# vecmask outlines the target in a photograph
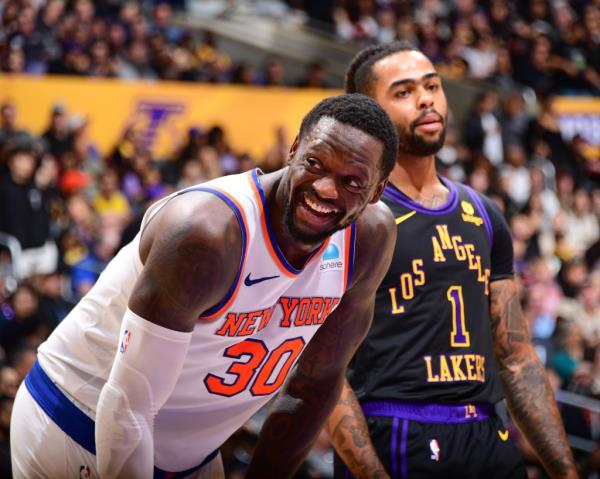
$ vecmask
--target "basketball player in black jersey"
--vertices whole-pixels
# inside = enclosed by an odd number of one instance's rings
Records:
[[[437,175],[434,155],[444,144],[447,104],[439,76],[428,58],[409,44],[398,42],[367,48],[357,54],[346,73],[346,91],[369,94],[384,107],[399,131],[400,147],[396,164],[382,198],[396,216],[397,236],[395,253],[389,271],[378,289],[374,321],[366,339],[359,348],[348,371],[348,378],[336,407],[326,427],[337,452],[345,464],[336,460],[336,477],[385,478],[527,478],[524,464],[493,406],[505,396],[510,413],[535,450],[548,474],[554,478],[576,478],[577,472],[550,385],[532,347],[521,309],[513,272],[513,251],[509,229],[498,208],[488,199],[464,185],[459,185]]]

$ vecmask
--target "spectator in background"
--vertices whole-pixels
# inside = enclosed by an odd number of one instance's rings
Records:
[[[18,128],[16,122],[16,108],[13,102],[9,101],[5,101],[0,106],[0,174],[2,171],[2,157],[4,156],[6,148],[14,147],[16,143],[22,143],[31,140],[31,135],[26,130]]]
[[[296,86],[310,88],[331,88],[331,86],[327,80],[326,68],[323,62],[317,60],[309,63],[306,68],[304,76],[298,83]]]
[[[495,114],[497,103],[497,99],[495,94],[490,92],[483,92],[478,94],[471,112],[466,118],[464,128],[464,140],[466,145],[475,153],[483,153],[491,162],[494,166],[498,166],[503,160],[503,150],[500,124]]]
[[[287,137],[287,131],[283,126],[279,126],[275,129],[274,142],[266,152],[263,160],[260,164],[261,169],[266,173],[274,171],[283,167],[286,163],[288,158],[290,143]]]
[[[572,208],[567,209],[566,214],[566,228],[565,226],[566,239],[576,257],[582,257],[585,252],[600,236],[600,231],[598,223],[598,217],[592,212],[590,195],[586,190],[580,189],[576,189],[573,195],[573,203]]]
[[[518,208],[522,208],[530,198],[531,189],[530,174],[526,164],[526,156],[523,147],[517,144],[511,144],[506,147],[504,160],[506,161],[500,166],[500,175],[505,176],[508,187],[507,192]]]
[[[52,108],[50,123],[47,129],[42,135],[42,139],[46,142],[48,151],[57,159],[60,161],[63,155],[68,151],[72,150],[73,146],[73,137],[69,127],[69,118],[64,103],[55,103]]]
[[[50,219],[46,191],[35,184],[34,177],[36,166],[36,160],[30,147],[17,147],[9,152],[7,162],[9,173],[6,177],[0,179],[0,231],[15,237],[19,242],[23,250],[19,262],[20,267],[19,276],[26,277],[35,274],[52,272],[56,268],[58,256],[56,245],[50,235]]]

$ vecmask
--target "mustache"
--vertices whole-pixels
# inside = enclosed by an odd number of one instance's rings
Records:
[[[445,119],[433,108],[429,108],[431,109],[424,110],[416,119],[412,121],[410,127],[414,130],[419,122],[424,118],[427,116],[432,114],[436,116],[438,121],[444,126],[445,126]]]

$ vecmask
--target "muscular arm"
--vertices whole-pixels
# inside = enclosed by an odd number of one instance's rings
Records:
[[[352,389],[346,380],[344,380],[341,395],[326,423],[326,430],[335,449],[356,479],[384,479],[389,477],[375,450],[370,438],[369,432],[365,417],[358,401]]]
[[[127,334],[127,346],[119,348],[115,356],[108,380],[103,387],[98,400],[95,434],[98,470],[102,477],[133,479],[151,477],[154,463],[153,429],[155,416],[171,395],[184,363],[194,327],[200,314],[220,300],[233,282],[237,266],[232,258],[240,258],[234,253],[241,250],[241,234],[234,215],[219,199],[190,193],[172,200],[157,214],[144,231],[140,246],[140,253],[144,266],[129,298],[129,307],[123,318],[121,335]]]
[[[346,366],[368,330],[372,319],[375,292],[389,265],[396,234],[393,218],[385,206],[378,204],[370,207],[361,217],[358,224],[357,250],[355,264],[355,274],[351,286],[336,309],[326,320],[306,348],[282,391],[275,400],[271,413],[262,429],[247,479],[265,477],[265,471],[269,472],[269,477],[286,478],[292,475],[311,448],[327,417],[338,399],[343,382]]]
[[[553,478],[578,478],[573,459],[552,390],[543,367],[537,357],[530,340],[528,331],[520,306],[517,287],[514,279],[505,279],[491,282],[491,301],[492,332],[494,337],[494,349],[499,368],[499,375],[504,388],[507,404],[512,417],[531,444],[547,472]]]

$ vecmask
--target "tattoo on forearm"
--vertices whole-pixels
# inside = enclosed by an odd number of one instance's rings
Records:
[[[359,404],[351,390],[344,388],[337,405],[345,412],[335,423],[329,422],[328,427],[332,441],[336,446],[337,451],[351,471],[358,477],[365,477],[381,479],[389,477],[388,476],[370,440],[368,427]]]
[[[513,280],[494,281],[491,286],[491,313],[495,352],[499,368],[499,375],[505,390],[508,406],[512,416],[535,450],[547,471],[553,477],[560,477],[575,471],[575,466],[552,390],[543,367],[539,361],[530,343],[528,329],[522,314],[517,288]]]

